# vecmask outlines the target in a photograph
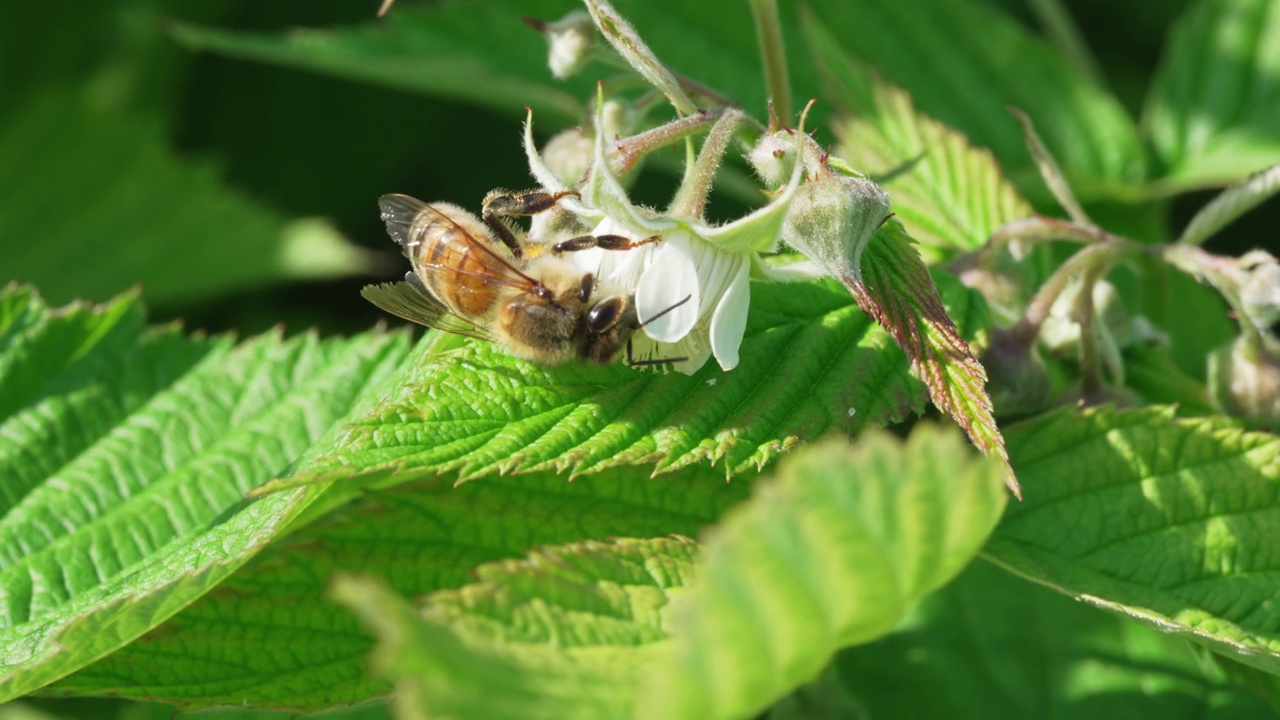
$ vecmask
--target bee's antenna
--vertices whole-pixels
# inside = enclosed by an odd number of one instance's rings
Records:
[[[691,300],[692,296],[691,293],[683,299],[666,308],[647,320],[638,324],[636,328],[642,328],[652,322],[662,317]]]

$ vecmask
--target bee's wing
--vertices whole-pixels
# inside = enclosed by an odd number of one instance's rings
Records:
[[[499,250],[497,244],[482,227],[464,225],[439,208],[404,194],[387,194],[379,198],[381,216],[392,239],[398,244],[417,270],[428,275],[438,273],[465,275],[481,279],[486,286],[510,287],[529,291],[538,283],[527,275]],[[475,258],[479,267],[463,270],[451,264],[436,264],[422,256],[416,249],[424,235],[434,226],[444,226],[450,228],[469,246],[476,252]]]
[[[429,204],[407,195],[399,194],[388,194],[380,197],[378,201],[382,218],[392,239],[406,251],[417,242],[412,233],[416,221],[422,213],[426,212],[433,215],[439,214]]]
[[[483,328],[456,315],[442,303],[419,286],[410,282],[397,282],[366,286],[361,291],[362,296],[380,308],[403,319],[429,327],[469,337],[485,340],[493,340],[492,335]]]

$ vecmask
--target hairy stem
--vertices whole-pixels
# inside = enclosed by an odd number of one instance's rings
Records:
[[[755,23],[765,77],[767,93],[773,104],[775,112],[782,118],[792,118],[791,94],[784,43],[782,37],[776,0],[750,0],[750,5]]]
[[[738,110],[732,109],[727,111],[719,118],[711,129],[695,161],[689,164],[686,175],[670,207],[670,213],[675,216],[700,217],[706,204],[717,171],[738,126],[746,120],[745,114]]]
[[[1040,288],[1029,304],[1022,318],[1010,331],[1017,340],[1028,346],[1034,342],[1054,303],[1074,277],[1084,274],[1101,276],[1119,253],[1121,248],[1117,243],[1101,242],[1082,249],[1061,265]],[[1092,291],[1090,286],[1086,291]]]

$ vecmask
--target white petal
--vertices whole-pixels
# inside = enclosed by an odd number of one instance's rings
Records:
[[[652,243],[631,250],[623,251],[592,250],[588,252],[599,253],[600,258],[594,272],[599,283],[614,288],[624,289],[628,293],[633,292],[637,287],[644,269],[648,266],[651,254],[655,247]],[[590,231],[595,236],[614,234],[637,240],[644,239],[610,218],[606,218]]]
[[[721,295],[726,292],[738,273],[740,264],[747,259],[747,255],[722,252],[695,235],[690,242],[691,254],[698,276],[698,281],[702,302],[699,312],[699,317],[708,317],[715,308]]]
[[[633,337],[633,359],[640,360],[684,358],[669,365],[672,369],[687,375],[692,375],[702,368],[711,355],[711,348],[703,339],[702,332],[692,332],[677,343],[658,343],[639,333]]]
[[[722,369],[727,371],[733,369],[739,363],[739,351],[745,330],[750,300],[749,266],[745,256],[727,290],[722,296],[711,317],[710,340],[712,351]]]
[[[687,335],[701,315],[701,298],[698,269],[690,252],[691,236],[684,232],[675,232],[665,237],[653,253],[648,267],[643,274],[636,289],[636,306],[641,322],[645,322],[644,331],[650,337],[661,342],[675,342]]]
[[[584,250],[566,253],[561,256],[566,262],[585,273],[590,273],[598,279],[601,275],[601,267],[606,256],[606,251],[599,248],[592,248]]]

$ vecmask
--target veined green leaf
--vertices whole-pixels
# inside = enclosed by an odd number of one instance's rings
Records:
[[[1019,485],[1010,466],[1003,438],[994,418],[992,402],[986,388],[987,373],[957,328],[955,317],[961,317],[962,325],[978,324],[944,307],[938,288],[901,224],[892,219],[881,227],[863,255],[859,282],[841,277],[862,309],[890,332],[911,361],[913,372],[924,381],[933,404],[956,421],[980,451],[1002,462],[1006,472],[1005,481],[1010,490],[1020,497]],[[986,305],[977,305],[976,313],[984,313]]]
[[[1280,160],[1280,32],[1280,7],[1270,0],[1219,0],[1195,3],[1172,31],[1143,118],[1156,152],[1165,166],[1160,186],[1167,193],[1230,183]]]
[[[907,93],[878,79],[846,54],[829,28],[819,23],[812,13],[803,13],[804,29],[815,64],[823,69],[826,90],[843,117],[834,126],[839,142],[834,153],[858,169],[876,178],[891,194],[893,211],[920,245],[923,256],[932,264],[981,247],[993,231],[1006,223],[1033,215],[1034,210],[1005,178],[990,151],[972,146],[964,135],[918,111]]]
[[[661,660],[666,638],[664,611],[670,593],[686,584],[697,546],[688,540],[658,539],[591,543],[544,549],[524,560],[481,568],[479,584],[432,594],[420,612],[375,581],[348,578],[335,585],[334,597],[353,609],[381,640],[372,662],[374,672],[396,684],[395,713],[401,719],[434,717],[539,718],[625,718],[636,701],[640,677],[649,664]]]
[[[974,562],[951,584],[929,597],[893,633],[873,643],[845,650],[834,662],[840,690],[854,698],[860,711],[871,717],[931,720],[983,720],[989,718],[1074,718],[1087,716],[1093,720],[1127,720],[1140,717],[1226,720],[1275,717],[1274,711],[1246,687],[1231,684],[1225,673],[1192,644],[1029,583],[984,562]]]
[[[1190,244],[1202,244],[1232,222],[1280,192],[1280,163],[1255,173],[1225,190],[1198,211],[1178,238],[1178,242]]]
[[[869,641],[890,631],[921,598],[949,581],[967,564],[990,533],[1006,501],[1001,465],[975,456],[956,432],[921,424],[904,443],[881,433],[864,435],[853,447],[834,440],[795,454],[780,464],[777,479],[759,484],[752,500],[727,514],[722,524],[709,533],[690,594],[678,598],[672,608],[674,647],[653,670],[636,718],[749,718],[818,674],[839,648]]]
[[[1177,420],[1167,408],[1128,411],[1102,409],[1079,412],[1066,410],[1008,429],[1012,460],[1026,491],[1027,502],[1011,507],[986,551],[993,559],[1018,573],[1094,605],[1121,613],[1169,633],[1180,635],[1253,666],[1275,673],[1280,672],[1280,622],[1272,607],[1280,579],[1271,549],[1280,542],[1280,440],[1275,435],[1248,433],[1220,418]]]
[[[888,81],[907,90],[920,110],[967,135],[974,145],[991,149],[1012,181],[1034,198],[1042,195],[1040,180],[1007,105],[1025,110],[1081,199],[1131,198],[1141,192],[1147,173],[1136,127],[1115,99],[1089,83],[1041,40],[995,9],[974,0],[914,0],[874,3],[850,3],[839,0],[819,0],[811,3],[815,22],[832,29],[838,41],[851,54],[876,68]]]
[[[488,344],[469,344],[455,351],[428,356],[407,371],[402,383],[380,406],[319,452],[317,461],[276,486],[287,486],[358,470],[404,473],[451,472],[463,480],[504,472],[552,470],[578,476],[624,465],[646,465],[661,473],[708,461],[721,467],[726,477],[763,466],[783,450],[834,429],[853,431],[896,421],[923,407],[923,386],[909,374],[908,361],[887,333],[856,308],[845,290],[831,282],[753,285],[750,313],[739,366],[728,373],[710,364],[694,375],[642,371],[619,364],[603,368],[574,364],[551,368],[519,361]],[[952,281],[943,286],[950,311],[971,327],[972,293]]]
[[[865,436],[855,448],[837,440],[802,451],[780,463],[780,477],[757,485],[758,495],[725,518],[695,565],[695,544],[679,539],[626,540],[547,548],[524,559],[481,568],[479,583],[431,594],[420,612],[376,582],[348,579],[338,586],[337,597],[355,609],[380,639],[374,670],[397,686],[397,714],[403,718],[450,716],[502,718],[747,717],[817,672],[840,646],[868,640],[888,631],[910,606],[955,575],[973,555],[995,523],[1005,499],[998,465],[976,458],[957,435],[920,428],[904,443],[879,433]]]
[[[262,552],[218,588],[150,634],[46,690],[57,694],[118,696],[166,700],[186,707],[246,703],[261,707],[319,710],[388,692],[388,681],[368,676],[366,661],[375,643],[350,613],[324,596],[331,577],[342,572],[380,575],[398,594],[413,597],[474,582],[476,566],[525,555],[529,548],[622,536],[647,537],[697,534],[729,505],[743,499],[750,484],[740,480],[726,484],[720,471],[703,465],[651,479],[646,468],[625,468],[570,481],[551,472],[492,478],[454,488],[448,475],[373,493],[302,528]]]
[[[144,330],[136,299],[128,296],[96,309],[76,307],[50,312],[31,290],[12,285],[0,293],[0,459],[0,701],[32,691],[130,642],[202,595],[257,551],[305,506],[310,496],[300,491],[246,503],[243,493],[253,486],[284,471],[298,455],[344,417],[367,384],[376,382],[398,363],[407,349],[406,336],[372,333],[350,341],[321,341],[313,336],[256,338],[234,348],[228,339],[185,339],[172,329]]]

